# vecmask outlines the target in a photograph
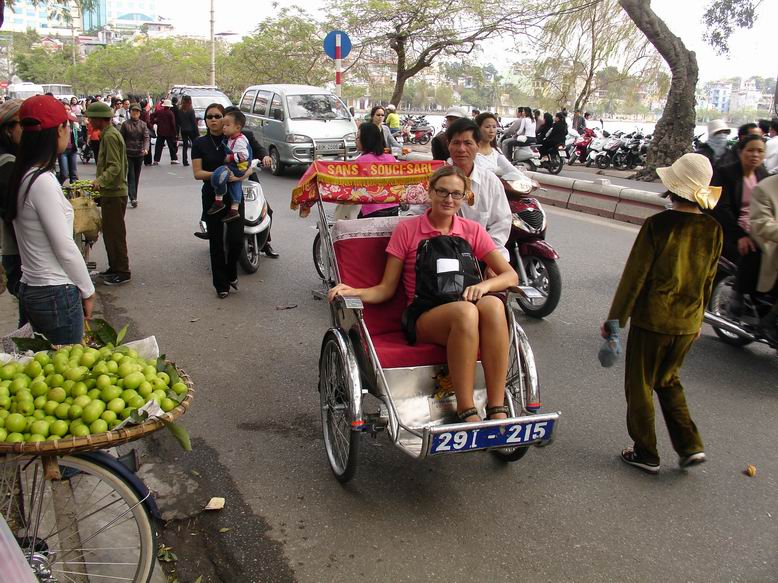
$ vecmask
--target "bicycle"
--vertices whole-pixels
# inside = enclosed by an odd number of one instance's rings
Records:
[[[149,583],[156,563],[157,541],[156,523],[159,513],[149,490],[135,474],[137,464],[133,451],[120,459],[101,450],[137,439],[164,426],[187,410],[193,397],[191,379],[180,370],[179,376],[189,389],[186,397],[179,406],[162,417],[100,434],[64,438],[54,441],[19,443],[0,443],[0,512],[7,523],[28,565],[40,583],[95,583],[105,581],[131,581],[137,583]]]

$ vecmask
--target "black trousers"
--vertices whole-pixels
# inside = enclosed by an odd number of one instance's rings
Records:
[[[128,156],[128,174],[127,178],[128,186],[128,195],[130,201],[136,201],[138,188],[144,157],[142,156]]]
[[[95,164],[97,164],[99,152],[100,145],[100,141],[98,140],[91,140],[89,143],[94,155]]]
[[[194,141],[197,137],[197,132],[186,132],[182,131],[181,133],[183,157],[183,162],[185,166],[189,163],[188,158],[188,152],[189,148]]]
[[[226,210],[221,213],[214,215],[208,215],[203,211],[203,217],[206,223],[209,240],[209,248],[213,285],[217,292],[229,291],[229,283],[237,279],[237,264],[244,245],[243,238],[243,220],[238,220],[227,223],[221,222]],[[203,193],[202,200],[204,210],[210,207],[214,200],[213,196]],[[244,208],[242,203],[239,209],[242,219],[244,216]]]
[[[742,294],[753,294],[756,290],[760,270],[762,251],[757,248],[757,250],[740,257],[738,264],[738,269],[735,287],[736,291]]]
[[[178,150],[176,137],[168,137],[164,138],[158,136],[156,140],[154,158],[155,163],[160,161],[165,144],[167,144],[170,154],[171,161],[177,161],[178,158],[177,153]]]

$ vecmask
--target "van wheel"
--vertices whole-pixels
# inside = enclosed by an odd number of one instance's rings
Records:
[[[274,176],[279,176],[283,174],[285,167],[280,158],[280,155],[277,149],[272,146],[270,150],[271,164],[271,171]]]

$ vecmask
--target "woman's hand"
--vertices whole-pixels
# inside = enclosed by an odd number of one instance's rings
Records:
[[[355,288],[353,288],[344,284],[338,284],[329,290],[328,295],[328,301],[333,302],[337,296],[359,296],[359,291]]]
[[[91,296],[82,299],[82,303],[84,315],[84,320],[89,320],[92,318],[93,306],[95,298],[94,292]]]
[[[744,256],[748,254],[757,250],[754,241],[748,236],[744,236],[739,239],[737,243],[738,251],[741,256]]]
[[[262,159],[262,163],[265,168],[267,168],[271,167],[272,163],[272,159],[270,156],[266,156]]]
[[[467,287],[464,291],[463,295],[463,299],[466,301],[476,302],[479,300],[490,291],[487,285],[482,282],[482,283]]]

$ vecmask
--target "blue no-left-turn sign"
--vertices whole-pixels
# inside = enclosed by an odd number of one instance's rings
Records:
[[[328,33],[323,42],[323,47],[326,54],[332,59],[336,59],[336,35],[341,35],[341,58],[344,59],[348,56],[352,48],[352,44],[348,35],[342,31],[336,30]]]

